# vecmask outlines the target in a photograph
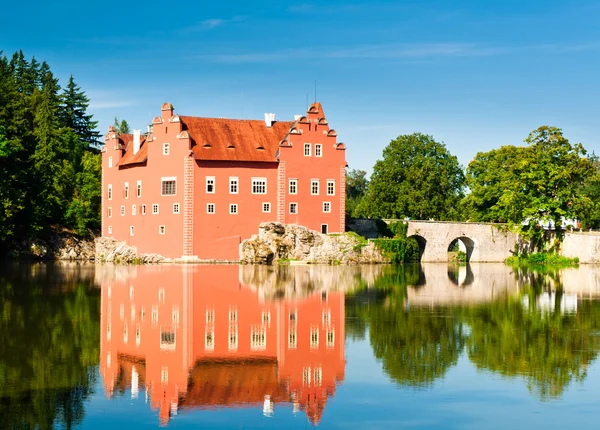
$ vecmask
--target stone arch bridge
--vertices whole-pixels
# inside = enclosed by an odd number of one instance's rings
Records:
[[[502,262],[511,256],[517,242],[517,236],[508,230],[504,224],[461,222],[427,221],[408,221],[407,237],[415,237],[419,245],[422,262],[441,262],[448,261],[448,251],[451,244],[456,240],[460,240],[466,248],[467,261],[474,262]]]

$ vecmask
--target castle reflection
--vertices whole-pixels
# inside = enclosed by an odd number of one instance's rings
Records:
[[[100,368],[107,396],[112,397],[115,391],[129,391],[134,398],[143,393],[153,409],[158,409],[161,424],[165,424],[179,411],[188,408],[257,407],[267,416],[273,414],[277,404],[290,404],[294,412],[304,411],[311,423],[318,424],[328,399],[334,395],[337,383],[344,379],[344,292],[329,291],[326,285],[335,285],[335,278],[323,280],[318,273],[289,273],[286,282],[272,282],[285,287],[277,291],[264,291],[254,285],[269,285],[269,275],[280,278],[281,274],[266,273],[266,278],[256,282],[256,273],[242,267],[224,266],[145,266],[117,268],[118,272],[102,279]]]

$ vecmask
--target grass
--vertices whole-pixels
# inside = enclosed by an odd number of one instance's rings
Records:
[[[509,257],[506,261],[506,264],[514,266],[517,265],[547,265],[565,267],[577,266],[579,263],[579,257],[571,258],[565,257],[555,253],[532,253],[532,254]]]

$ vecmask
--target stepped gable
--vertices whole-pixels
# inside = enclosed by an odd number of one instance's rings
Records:
[[[140,137],[140,147],[139,151],[135,155],[133,152],[133,134],[119,134],[119,144],[125,148],[125,152],[123,156],[117,165],[118,166],[124,166],[136,164],[145,162],[147,160],[148,152],[148,148],[146,144],[146,136],[142,134]]]
[[[234,119],[181,116],[180,118],[184,126],[183,130],[187,130],[194,144],[193,149],[196,160],[274,162],[278,161],[276,155],[280,141],[287,135],[294,122],[290,121],[276,121],[268,128],[263,120],[244,120]]]

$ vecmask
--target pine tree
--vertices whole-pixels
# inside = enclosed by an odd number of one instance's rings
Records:
[[[129,125],[125,119],[118,121],[120,120],[116,117],[115,116],[114,122],[114,126],[116,131],[122,134],[130,134],[131,132]]]
[[[77,150],[80,154],[74,165],[78,166],[81,160],[82,150],[97,149],[100,144],[100,134],[97,130],[97,121],[93,121],[93,115],[87,113],[87,109],[89,105],[89,99],[81,89],[75,82],[73,76],[71,75],[68,83],[61,96],[61,101],[60,118],[63,125],[72,129],[79,138],[82,148]]]

